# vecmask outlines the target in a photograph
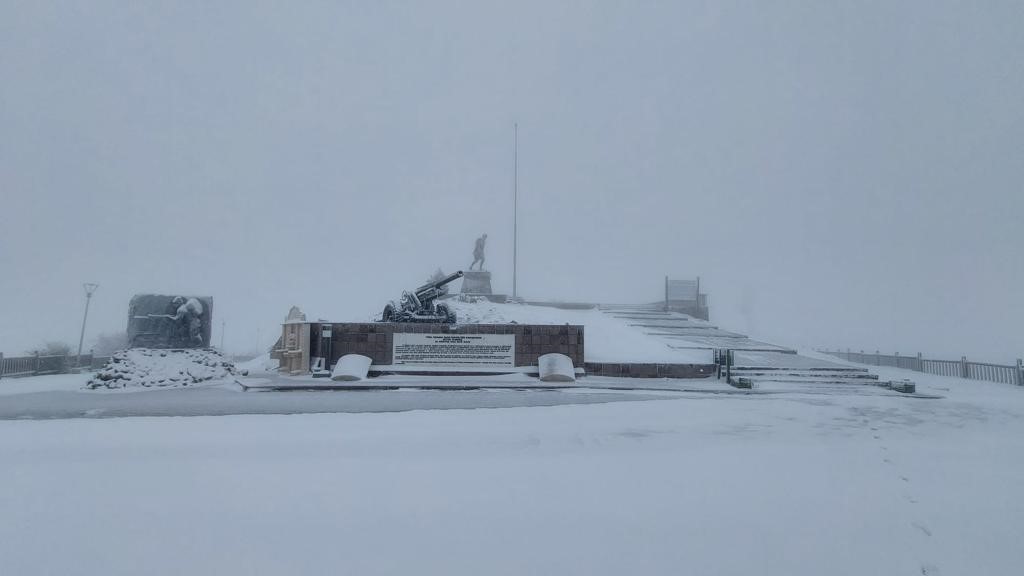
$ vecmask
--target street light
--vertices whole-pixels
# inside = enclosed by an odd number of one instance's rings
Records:
[[[76,368],[80,366],[80,358],[84,339],[84,335],[89,306],[93,293],[95,292],[99,285],[95,283],[84,283],[83,286],[87,298],[80,336],[77,355],[76,356]]]

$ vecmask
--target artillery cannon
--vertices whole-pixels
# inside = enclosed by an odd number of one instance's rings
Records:
[[[393,301],[387,304],[382,313],[381,322],[410,322],[433,323],[456,323],[456,314],[446,303],[435,303],[436,299],[446,294],[445,286],[451,282],[464,276],[463,271],[458,271],[436,281],[428,283],[411,292],[405,291],[398,302]]]

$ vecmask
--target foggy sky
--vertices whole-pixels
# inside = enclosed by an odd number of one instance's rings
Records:
[[[290,305],[300,305],[313,319],[364,320],[440,266],[447,272],[469,266],[474,238],[488,232],[487,262],[496,291],[511,292],[512,234],[512,124],[519,121],[520,295],[602,302],[648,302],[661,298],[664,276],[701,277],[716,324],[779,343],[1011,361],[1024,355],[1024,33],[1024,4],[1017,2],[856,2],[478,3],[32,2],[0,1],[0,351],[14,356],[51,339],[77,344],[84,299],[81,282],[98,282],[86,337],[124,329],[130,295],[150,291],[214,296],[214,342],[226,321],[225,348],[239,352],[271,344]]]

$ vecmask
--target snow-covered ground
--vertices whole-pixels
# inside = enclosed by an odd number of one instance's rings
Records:
[[[326,391],[295,390],[243,392],[235,382],[184,388],[150,389],[130,388],[113,391],[71,390],[46,391],[5,397],[0,404],[0,420],[41,420],[82,418],[97,419],[160,416],[220,416],[257,414],[272,415],[334,413],[391,412],[415,410],[498,408],[594,403],[658,398],[676,393],[663,384],[661,389],[655,381],[650,390],[621,392],[605,389],[562,391],[513,387],[497,377],[482,381],[478,380],[462,381],[463,385],[490,386],[497,384],[500,389],[480,388],[463,392],[416,389],[429,382],[401,377],[386,377],[387,383],[404,387],[396,390]]]
[[[58,374],[33,377],[15,378],[0,378],[0,397],[40,392],[63,391],[77,391],[82,389],[92,374]]]
[[[878,574],[1015,574],[1024,563],[1024,388],[882,369],[882,378],[914,378],[921,390],[946,397],[932,401],[895,395],[819,394],[682,394],[656,400],[480,410],[418,410],[398,413],[0,421],[0,512],[0,555],[4,574],[708,574],[851,575]],[[147,391],[118,397],[167,394],[204,396],[214,388]],[[321,398],[357,398],[367,392],[319,392]],[[437,392],[443,395],[472,395],[478,392]],[[20,395],[7,395],[0,402],[17,402]]]

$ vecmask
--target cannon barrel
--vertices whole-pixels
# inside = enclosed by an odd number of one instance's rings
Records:
[[[464,276],[464,271],[457,271],[435,282],[428,283],[420,287],[416,291],[416,295],[421,298],[427,293],[433,290],[439,290],[440,288],[453,281]]]

